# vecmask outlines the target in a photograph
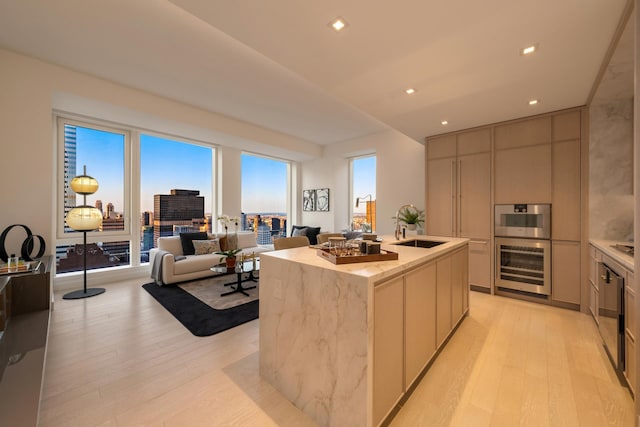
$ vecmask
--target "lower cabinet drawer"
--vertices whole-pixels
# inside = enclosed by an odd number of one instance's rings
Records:
[[[636,394],[636,372],[635,349],[635,341],[625,334],[625,369],[624,373],[628,383],[633,393]]]

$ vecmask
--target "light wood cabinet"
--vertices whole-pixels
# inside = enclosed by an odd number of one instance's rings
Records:
[[[454,206],[455,200],[455,158],[441,158],[443,159],[429,160],[427,163],[427,186],[428,188],[426,202],[426,230],[429,235],[455,237],[455,211]]]
[[[491,166],[490,153],[477,153],[454,158],[444,158],[427,161],[427,204],[426,227],[428,235],[434,235],[454,237],[471,237],[489,239],[491,234]]]
[[[468,251],[458,251],[452,256],[451,271],[451,326],[454,327],[463,316],[468,306],[468,282]]]
[[[552,241],[552,294],[553,300],[580,305],[580,246],[579,242]]]
[[[461,321],[468,308],[468,280],[467,267],[468,247],[451,252],[409,271],[403,275],[377,285],[374,289],[373,338],[374,342],[373,371],[373,425],[379,425],[385,418],[408,390],[425,368],[457,324]]]
[[[524,203],[549,203],[551,199],[551,144],[545,144],[495,151],[495,204]]]
[[[597,325],[599,322],[598,314],[599,304],[599,293],[597,288],[592,284],[590,284],[590,295],[589,310]]]
[[[491,283],[491,272],[492,268],[491,255],[491,240],[479,240],[473,239],[469,241],[469,283],[474,286],[484,288],[490,291]]]
[[[636,333],[635,326],[636,322],[635,303],[636,293],[634,289],[634,273],[627,271],[625,285],[625,368],[624,373],[631,390],[635,395],[636,389],[636,356],[635,337]]]
[[[552,126],[552,138],[554,141],[573,140],[580,139],[581,135],[581,111],[571,111],[564,113],[553,115]]]
[[[548,116],[495,126],[495,149],[498,150],[541,144],[546,144],[550,142],[551,134],[551,117]]]
[[[467,155],[459,157],[457,164],[459,181],[458,202],[459,220],[458,237],[464,237],[490,239],[492,214],[491,201],[491,166],[490,152]]]
[[[635,396],[636,390],[636,364],[635,355],[636,351],[635,346],[635,341],[627,335],[625,337],[625,371],[624,373],[628,384],[631,390]]]
[[[571,140],[553,143],[553,154],[552,219],[552,239],[580,241],[581,225],[580,180],[580,140]]]
[[[635,309],[635,298],[636,294],[633,288],[634,284],[634,273],[627,272],[627,277],[625,283],[625,329],[628,335],[635,341],[635,320],[636,316]]]
[[[426,234],[438,236],[464,237],[470,239],[468,274],[472,286],[492,290],[495,259],[493,248],[493,208],[495,204],[552,204],[551,240],[558,243],[559,253],[552,257],[556,260],[569,257],[575,260],[576,251],[574,243],[579,247],[582,240],[582,205],[588,189],[582,186],[582,116],[585,110],[577,108],[430,138],[426,139]],[[595,309],[588,296],[580,296],[581,270],[576,263],[566,268],[559,264],[553,278],[556,289],[548,299],[578,305],[582,310]]]
[[[427,156],[426,233],[435,236],[460,237],[470,238],[472,242],[484,242],[480,245],[470,245],[470,250],[474,252],[468,256],[467,272],[472,284],[489,290],[491,286],[492,257],[491,244],[492,205],[491,198],[491,129],[485,128],[427,140]]]
[[[593,245],[589,245],[589,272],[590,294],[590,300],[589,305],[591,313],[597,325],[599,322],[598,316],[599,310],[599,294],[597,274],[598,263],[602,258],[601,254]]]
[[[410,385],[425,367],[435,352],[436,348],[436,335],[435,331],[436,319],[436,264],[432,263],[406,274],[405,282],[405,346],[406,350],[405,361],[405,385]]]
[[[404,378],[403,374],[404,352],[403,332],[404,314],[404,277],[399,277],[388,282],[377,286],[374,291],[374,359],[373,382],[374,389],[373,412],[374,424],[377,425],[387,414],[388,410],[396,404],[404,392]]]
[[[451,330],[451,293],[452,291],[451,286],[452,282],[451,278],[452,260],[450,256],[437,261],[437,287],[436,296],[437,306],[436,331],[437,345],[440,346],[446,338]]]
[[[427,159],[435,159],[449,157],[455,157],[457,149],[456,148],[456,135],[446,135],[430,139],[427,145]]]

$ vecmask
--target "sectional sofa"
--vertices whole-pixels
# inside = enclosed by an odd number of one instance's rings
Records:
[[[221,255],[210,253],[199,255],[184,255],[184,246],[180,236],[159,237],[157,247],[150,250],[150,259],[152,278],[160,285],[164,285],[207,277],[216,274],[209,269],[220,263]],[[238,240],[237,248],[242,249],[238,255],[244,255],[259,254],[273,249],[273,245],[258,245],[255,234],[251,232],[237,232]],[[210,240],[223,238],[224,233],[208,235]],[[154,272],[160,276],[154,278]],[[161,260],[161,265],[154,265]]]

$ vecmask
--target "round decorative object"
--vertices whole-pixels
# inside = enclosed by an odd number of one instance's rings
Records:
[[[79,231],[90,231],[99,228],[102,223],[102,214],[100,210],[94,207],[89,206],[85,206],[74,207],[67,215],[66,220],[67,225],[73,229]]]
[[[15,227],[22,227],[25,231],[27,235],[26,239],[22,242],[21,254],[22,258],[27,261],[42,257],[45,251],[46,245],[43,237],[38,235],[33,235],[30,229],[26,225],[20,224],[13,224],[3,230],[3,231],[0,235],[0,259],[4,262],[8,262],[8,255],[5,244],[6,238],[9,232]],[[31,254],[34,245],[33,241],[33,237],[37,237],[40,244],[39,250],[36,256],[34,258]]]
[[[24,260],[29,261],[42,257],[44,253],[46,245],[43,237],[39,235],[29,235],[23,242],[21,248],[21,255]],[[39,243],[39,249],[35,257],[31,256],[33,250],[34,244],[34,238],[37,238]]]
[[[82,194],[86,195],[95,193],[98,189],[99,185],[96,179],[90,176],[86,175],[80,175],[73,178],[70,183],[70,187],[75,193]]]

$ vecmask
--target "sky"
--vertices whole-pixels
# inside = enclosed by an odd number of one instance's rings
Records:
[[[371,194],[371,198],[367,197],[363,199],[363,201],[376,200],[376,156],[370,156],[353,160],[353,195],[354,199],[352,208],[354,213],[366,213],[366,203],[361,203],[358,208],[355,208],[355,199],[358,197],[363,197]]]
[[[153,211],[153,195],[158,194],[170,194],[170,189],[198,190],[205,199],[205,213],[211,213],[213,148],[142,134],[140,138],[141,201],[142,211]],[[87,204],[94,206],[96,200],[101,200],[105,209],[108,203],[113,203],[115,212],[123,212],[124,178],[124,135],[100,130],[77,127],[76,138],[77,174],[81,174],[83,165],[87,165],[87,174],[94,177],[100,185],[96,193],[87,197]],[[245,154],[241,154],[242,169],[242,212],[249,213],[286,212],[287,162]],[[376,156],[358,158],[353,161],[353,210],[357,213],[365,213],[365,202],[355,209],[355,198],[370,195],[376,200]],[[78,204],[82,201],[78,195]]]

